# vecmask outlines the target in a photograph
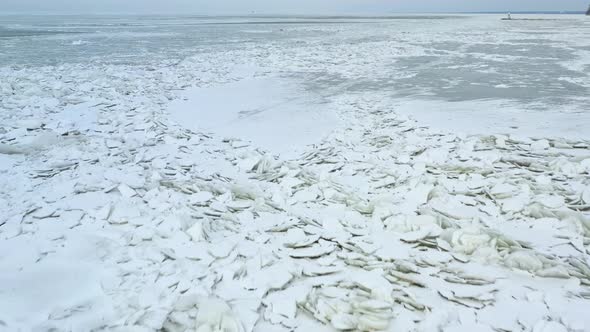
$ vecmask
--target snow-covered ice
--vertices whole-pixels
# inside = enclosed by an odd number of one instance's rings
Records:
[[[107,18],[2,17],[0,53],[0,318],[0,330],[13,331],[477,331],[590,331],[590,139],[588,133],[590,21],[580,16],[548,16],[536,21],[501,21],[499,15],[468,16],[410,16],[391,18]]]
[[[194,130],[213,133],[226,137],[237,137],[249,141],[266,150],[294,157],[306,146],[322,140],[323,136],[338,125],[339,120],[333,110],[324,108],[322,96],[302,89],[286,78],[276,77],[247,77],[236,81],[211,87],[195,87],[183,92],[181,98],[171,102],[169,109],[172,119]],[[236,77],[244,76],[243,69],[237,69]]]

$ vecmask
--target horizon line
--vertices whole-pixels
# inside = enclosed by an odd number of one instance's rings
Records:
[[[124,16],[129,15],[152,16],[188,16],[211,17],[270,17],[274,16],[291,17],[361,17],[365,16],[370,17],[387,17],[393,15],[405,15],[436,14],[440,15],[459,14],[504,14],[508,13],[517,14],[585,14],[586,11],[580,10],[507,10],[502,11],[497,10],[493,11],[435,11],[431,12],[425,11],[394,11],[378,13],[282,13],[258,13],[254,11],[249,13],[214,13],[160,12],[134,12],[130,11],[122,12],[107,11],[93,12],[81,11],[77,12],[57,11],[8,11],[4,12],[0,11],[0,16],[5,15],[53,15],[57,16],[92,15],[100,16],[107,15],[120,15]]]

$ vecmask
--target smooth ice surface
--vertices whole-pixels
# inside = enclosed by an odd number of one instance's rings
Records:
[[[536,137],[558,136],[576,139],[588,139],[590,134],[586,128],[590,120],[590,114],[583,105],[574,106],[574,110],[570,104],[557,105],[552,109],[545,109],[541,112],[534,109],[529,109],[524,105],[508,100],[450,101],[425,100],[402,98],[396,104],[396,112],[412,117],[431,128],[440,130],[466,134],[493,134],[522,135]],[[494,110],[490,112],[484,112],[480,110]]]
[[[230,138],[236,137],[250,141],[261,147],[277,153],[290,154],[301,151],[302,147],[318,142],[333,129],[337,127],[339,120],[334,113],[322,100],[319,94],[306,90],[296,82],[287,78],[275,77],[255,78],[242,78],[237,81],[211,87],[199,87],[191,88],[183,92],[180,99],[170,103],[170,113],[173,119],[194,130],[214,133]]]

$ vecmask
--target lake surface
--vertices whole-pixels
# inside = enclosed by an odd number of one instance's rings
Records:
[[[475,15],[415,15],[384,17],[253,17],[145,16],[0,16],[0,67],[24,68],[68,65],[100,70],[101,66],[175,66],[188,57],[207,57],[243,53],[248,61],[280,67],[282,76],[297,80],[302,87],[326,98],[347,94],[380,94],[405,111],[416,113],[411,102],[420,101],[420,107],[431,105],[429,110],[419,111],[423,116],[430,111],[468,109],[471,102],[477,102],[477,111],[501,108],[521,111],[587,114],[590,101],[590,18],[576,15],[520,15],[515,18],[532,18],[536,20],[501,21],[502,15]]]

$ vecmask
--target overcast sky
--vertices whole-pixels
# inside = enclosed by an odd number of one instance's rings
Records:
[[[530,10],[586,10],[590,0],[0,0],[0,12],[63,12],[74,13],[78,12],[91,13],[184,13],[207,14],[245,14],[254,12],[264,14],[276,13],[295,14],[323,14],[358,13],[385,14],[395,12],[448,12],[471,11],[507,11]]]

